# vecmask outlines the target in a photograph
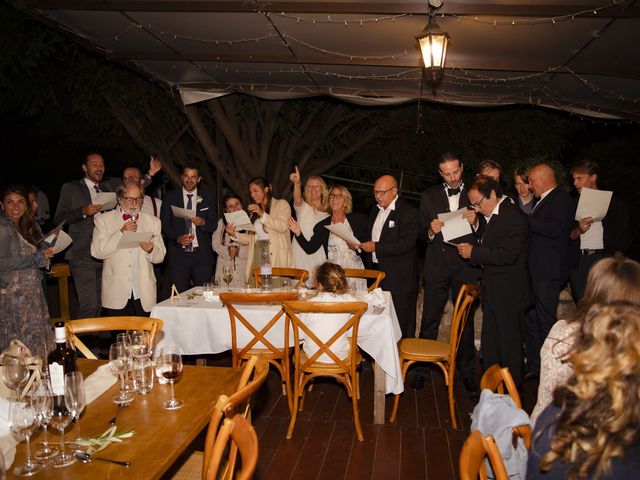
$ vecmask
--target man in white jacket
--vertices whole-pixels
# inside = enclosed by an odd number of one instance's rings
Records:
[[[152,266],[163,261],[166,251],[161,234],[161,223],[159,219],[141,211],[144,196],[140,185],[128,181],[116,189],[119,208],[97,216],[94,220],[95,224],[91,246],[91,253],[93,257],[104,261],[102,275],[102,297],[103,314],[107,316],[148,316],[156,300],[156,280]],[[125,232],[148,232],[151,238],[132,248],[117,248]]]

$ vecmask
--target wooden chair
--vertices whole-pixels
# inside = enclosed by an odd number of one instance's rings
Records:
[[[367,304],[363,302],[318,302],[288,301],[283,303],[283,307],[293,327],[294,367],[293,383],[294,381],[293,404],[290,422],[286,438],[291,439],[297,415],[299,405],[301,412],[304,405],[304,392],[308,382],[317,377],[333,377],[345,386],[348,395],[352,400],[355,427],[358,439],[363,442],[363,436],[359,418],[358,400],[359,394],[359,375],[357,369],[362,359],[357,344],[358,329],[360,319],[367,309]],[[341,327],[336,327],[336,331],[330,339],[325,342],[321,341],[297,314],[302,313],[341,314],[351,314]],[[331,350],[331,346],[346,332],[350,332],[349,345],[349,354],[346,359],[341,359]],[[300,345],[301,337],[300,331],[304,332],[307,342],[312,342],[319,348],[311,357],[307,357]],[[332,363],[317,362],[321,355],[326,355],[331,358]],[[286,345],[289,345],[289,328],[286,328]]]
[[[284,331],[286,323],[284,319],[284,311],[281,307],[272,318],[259,330],[243,315],[237,310],[237,305],[274,303],[279,304],[284,301],[297,299],[297,292],[249,293],[225,292],[220,294],[220,300],[227,308],[230,319],[232,346],[232,366],[237,369],[253,355],[264,355],[268,362],[278,370],[282,380],[282,393],[287,396],[289,408],[292,407],[288,365],[289,349],[284,346],[284,341],[282,347],[274,346],[265,336],[278,322],[282,317],[283,321],[279,327],[283,330],[281,337],[285,337]],[[238,346],[237,334],[238,322],[254,337],[244,346]]]
[[[51,318],[51,322],[54,323],[60,321],[66,322],[70,320],[69,299],[69,279],[71,275],[69,265],[66,263],[56,263],[51,266],[51,271],[50,276],[57,279],[58,292],[60,317]]]
[[[297,288],[303,285],[306,280],[308,279],[309,273],[307,270],[295,268],[285,268],[273,267],[272,270],[272,277],[287,277],[298,280],[293,286],[293,288]],[[260,271],[260,267],[256,267],[253,271],[253,275],[256,286],[261,287]]]
[[[366,269],[344,269],[346,277],[370,279],[374,280],[372,284],[368,288],[369,293],[380,286],[381,281],[385,278],[386,274],[382,271]]]
[[[479,477],[483,480],[488,478],[484,460],[485,456],[488,456],[496,480],[508,480],[508,475],[502,458],[494,439],[491,435],[483,437],[479,431],[475,430],[470,433],[465,442],[460,453],[459,462],[459,474],[461,480],[475,480]]]
[[[506,388],[508,394],[512,399],[517,408],[522,408],[522,403],[516,386],[510,373],[508,368],[502,367],[498,364],[494,364],[486,370],[481,379],[480,384],[481,390],[486,389],[502,394]]]
[[[434,363],[442,370],[448,390],[449,408],[453,428],[457,428],[457,422],[455,416],[453,387],[456,364],[456,359],[459,343],[472,305],[480,293],[480,289],[477,285],[469,284],[464,284],[460,290],[454,309],[449,343],[428,339],[406,338],[400,340],[398,347],[402,368],[403,383],[405,381],[408,368],[416,362]],[[395,421],[400,397],[396,394],[390,421]]]
[[[202,478],[207,480],[224,479],[250,480],[253,476],[258,460],[258,439],[252,424],[240,414],[236,414],[232,419],[225,418],[214,443],[206,475]],[[236,471],[238,453],[239,453],[242,467],[240,471]],[[223,473],[219,475],[221,468]]]
[[[88,318],[73,320],[66,322],[67,336],[77,349],[84,354],[87,359],[98,359],[91,351],[77,336],[77,334],[107,331],[128,330],[144,330],[150,332],[150,338],[152,349],[155,344],[155,339],[156,335],[163,327],[163,320],[147,317],[123,316],[118,317],[104,317]]]

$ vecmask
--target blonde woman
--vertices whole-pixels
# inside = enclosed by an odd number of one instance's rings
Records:
[[[329,216],[329,192],[326,184],[321,177],[313,175],[308,178],[304,187],[304,195],[302,191],[301,177],[297,165],[294,172],[290,174],[290,179],[293,184],[293,204],[297,220],[300,226],[302,235],[308,240],[312,237],[315,225]],[[294,267],[304,269],[310,272],[309,284],[312,284],[312,277],[317,266],[327,260],[326,254],[323,248],[319,246],[315,252],[307,253],[300,245],[295,236],[292,240],[292,257]]]
[[[640,306],[624,302],[617,302],[612,304],[595,304],[588,310],[575,338],[575,347],[569,358],[575,372],[565,386],[558,387],[554,394],[554,402],[545,409],[536,424],[528,464],[527,479],[627,479],[638,478],[640,473],[640,404],[638,396],[640,389]]]

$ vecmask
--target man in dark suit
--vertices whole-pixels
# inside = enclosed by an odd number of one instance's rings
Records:
[[[531,303],[528,264],[528,249],[529,239],[527,218],[503,193],[501,185],[495,180],[486,176],[480,176],[475,179],[467,194],[472,207],[479,213],[476,225],[476,232],[480,239],[479,245],[475,246],[469,243],[458,244],[458,252],[461,257],[483,267],[482,299],[483,309],[483,319],[481,343],[484,370],[497,363],[509,369],[517,386],[522,384],[524,366],[522,344],[525,312]]]
[[[420,226],[419,235],[422,240],[427,242],[424,267],[424,304],[420,338],[436,339],[438,335],[442,314],[450,294],[454,302],[463,283],[478,283],[481,274],[480,269],[471,265],[469,261],[460,258],[455,247],[445,243],[441,232],[443,224],[438,218],[438,214],[455,211],[469,206],[466,189],[462,181],[463,165],[456,154],[448,152],[441,156],[438,165],[438,170],[445,183],[432,186],[422,193],[420,208]],[[475,354],[473,316],[472,310],[462,334],[457,361],[461,377],[468,391],[476,392],[478,387],[475,378]],[[463,242],[475,244],[475,236],[471,233],[455,240],[455,243]],[[416,377],[413,383],[414,389],[423,385],[423,379]],[[464,215],[475,222],[475,211],[467,210]]]
[[[85,176],[82,180],[77,180],[65,183],[62,187],[54,218],[56,225],[64,220],[73,242],[64,257],[68,260],[78,298],[78,318],[100,317],[101,313],[101,288],[102,262],[95,259],[91,256],[90,249],[94,226],[94,216],[101,211],[102,205],[95,200],[97,193],[113,191],[112,186],[103,179],[105,168],[103,157],[96,153],[90,153],[86,158],[82,166]]]
[[[530,237],[529,256],[529,268],[532,280],[535,314],[526,316],[527,329],[525,338],[527,350],[527,359],[530,376],[538,376],[540,367],[540,349],[552,326],[557,320],[557,311],[560,293],[568,278],[568,244],[574,210],[569,194],[558,187],[554,171],[548,164],[538,164],[532,168],[529,174],[529,182],[535,196],[540,199],[528,216]]]
[[[393,176],[385,175],[376,180],[373,191],[377,204],[372,210],[369,217],[368,230],[371,240],[362,244],[360,248],[369,254],[367,259],[373,268],[385,272],[385,278],[382,282],[381,289],[390,290],[403,337],[414,337],[416,320],[417,280],[417,256],[416,245],[418,230],[418,212],[414,207],[399,197],[397,181]]]
[[[169,260],[169,265],[172,284],[181,292],[190,288],[191,284],[198,285],[211,281],[215,266],[215,256],[211,244],[211,236],[216,227],[217,221],[217,214],[215,204],[211,195],[206,190],[197,187],[201,180],[197,166],[184,166],[181,177],[182,188],[168,192],[162,204],[161,213],[162,231],[165,236]],[[195,216],[190,219],[176,217],[172,212],[172,205],[192,211]]]
[[[574,222],[574,228],[570,231],[569,266],[569,279],[573,298],[576,303],[583,297],[588,273],[591,267],[602,258],[618,254],[625,255],[630,248],[631,244],[630,222],[628,209],[625,203],[615,195],[613,195],[606,216],[600,221],[594,221],[590,216]],[[598,190],[599,167],[595,162],[588,160],[582,160],[573,165],[571,171],[574,186],[579,194],[586,188]],[[577,209],[577,199],[574,207]]]

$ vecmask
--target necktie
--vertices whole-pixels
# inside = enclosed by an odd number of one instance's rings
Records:
[[[96,193],[100,193],[101,192],[100,188],[98,184],[94,184],[94,186],[93,186]]]
[[[132,217],[132,216],[128,214],[123,214],[122,217],[124,221],[126,221],[133,218]]]
[[[459,194],[461,190],[460,187],[456,187],[458,188],[447,188],[448,197],[449,196],[453,196]]]
[[[191,210],[193,206],[192,201],[193,194],[187,194],[187,199],[188,197],[186,208],[187,210]],[[192,223],[190,219],[185,219],[185,223],[187,231],[188,232],[190,232]]]

